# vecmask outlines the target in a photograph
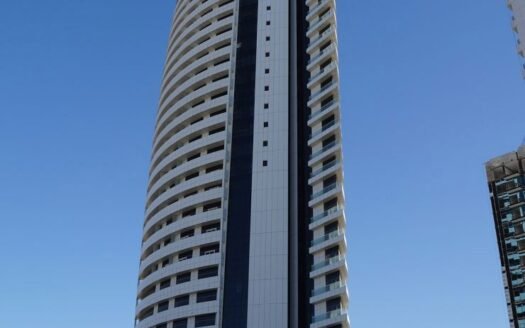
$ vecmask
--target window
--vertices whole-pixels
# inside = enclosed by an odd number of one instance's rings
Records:
[[[200,250],[200,255],[202,256],[214,254],[219,252],[219,244],[214,244],[214,245],[202,247]]]
[[[325,235],[326,235],[330,234],[339,230],[339,225],[337,221],[335,222],[334,222],[324,226],[324,231]]]
[[[212,96],[211,99],[213,100],[227,95],[227,91],[225,91],[220,93],[219,93]]]
[[[190,180],[199,176],[199,172],[195,172],[195,173],[190,174],[185,177],[186,182],[187,181]]]
[[[325,283],[327,286],[335,283],[340,281],[340,273],[339,271],[335,271],[335,272],[328,274],[325,277]]]
[[[198,158],[200,157],[200,153],[198,153],[194,155],[188,157],[187,160],[188,162]]]
[[[174,307],[178,307],[185,306],[189,304],[189,295],[184,295],[175,298],[175,302]]]
[[[269,74],[270,73],[270,69],[265,69],[265,74]]]
[[[265,55],[265,57],[270,57],[270,52],[266,52]]]
[[[202,135],[198,135],[198,136],[193,137],[190,139],[189,139],[188,143],[191,143],[202,138]]]
[[[265,160],[263,162],[263,167],[267,167],[268,166],[268,162],[269,161]]]
[[[207,152],[209,154],[220,151],[224,149],[224,146],[222,145],[220,146],[219,146],[212,148],[208,149]]]
[[[156,326],[154,327],[157,328],[167,328],[167,323],[162,323],[164,324],[159,324]]]
[[[214,267],[204,268],[199,270],[198,273],[198,279],[204,279],[206,278],[218,276],[218,267],[216,266]]]
[[[271,40],[270,36],[266,36],[266,41],[270,41]]]
[[[165,259],[162,263],[162,267],[165,267],[169,265],[170,263],[170,259],[168,258],[169,259]]]
[[[328,259],[336,257],[340,255],[339,252],[339,246],[335,246],[331,248],[325,250],[325,258]]]
[[[219,201],[220,202],[215,202],[210,204],[204,205],[203,210],[205,212],[220,208],[221,206],[221,202]]]
[[[211,135],[219,133],[225,131],[225,127],[220,127],[209,131],[209,135]]]
[[[210,224],[203,226],[202,227],[202,233],[206,233],[213,232],[219,230],[220,230],[220,223],[218,222],[216,223]]]
[[[191,279],[191,273],[189,272],[185,272],[187,273],[182,273],[177,275],[176,280],[176,284],[181,284],[187,282],[189,282]]]
[[[269,86],[265,86],[264,89],[265,91],[269,91]]]
[[[333,135],[323,140],[322,143],[323,148],[331,145],[336,142],[336,137]]]
[[[271,22],[270,21],[266,21],[266,26],[270,26],[271,24]]]
[[[196,214],[196,209],[194,208],[189,210],[188,210],[182,213],[182,217],[184,218],[190,216],[192,216]]]
[[[190,125],[193,125],[203,120],[203,117],[201,117],[191,122],[190,121]]]
[[[192,258],[193,251],[192,250],[188,250],[190,251],[187,251],[179,253],[178,258],[179,261],[187,260]]]
[[[215,172],[213,171],[218,171],[223,169],[223,165],[222,163],[214,166],[212,166],[207,168],[205,172],[208,173]]]
[[[201,327],[214,326],[215,324],[215,313],[211,313],[213,314],[208,314],[196,316],[195,319],[195,327]]]
[[[216,184],[210,185],[204,188],[206,189],[203,190],[207,191],[215,189],[220,188],[222,187],[222,183],[218,183]]]
[[[267,147],[268,145],[268,141],[264,140],[266,141],[263,141],[263,147]]]
[[[165,301],[158,304],[158,311],[156,312],[163,312],[167,310],[168,310],[169,306],[169,301]]]
[[[155,285],[151,287],[144,291],[142,296],[141,299],[143,299],[154,293],[155,293],[156,289],[156,286]]]
[[[263,124],[263,128],[264,126],[265,128],[269,126],[269,123],[268,122],[264,122]]]
[[[173,328],[187,328],[188,324],[188,319],[186,318],[182,319],[181,319],[173,321]]]
[[[139,320],[142,320],[153,315],[154,311],[154,307],[151,307],[149,308],[142,312],[143,313],[139,316]]]
[[[271,6],[267,6],[266,9],[267,11],[271,10]]]
[[[211,117],[218,115],[219,115],[226,112],[226,109],[221,109],[221,110],[211,113],[210,116]]]
[[[264,104],[264,109],[269,109],[269,104],[267,103]]]
[[[334,198],[328,201],[323,204],[324,210],[324,211],[328,211],[332,209],[332,208],[336,208],[338,206],[338,202],[337,198]]]
[[[338,296],[338,298],[332,299],[327,301],[326,304],[327,312],[330,312],[335,311],[341,308],[341,300]]]
[[[216,300],[217,292],[214,288],[213,290],[202,291],[197,293],[197,303],[199,303],[208,302]]]
[[[185,239],[191,237],[195,236],[194,235],[194,229],[191,229],[181,232],[180,237],[180,239]]]
[[[160,290],[170,287],[171,283],[171,280],[169,279],[165,279],[167,280],[163,280],[160,284],[160,288],[159,288]]]

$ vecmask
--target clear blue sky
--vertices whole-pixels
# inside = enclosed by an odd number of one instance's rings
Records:
[[[483,164],[488,158],[515,149],[525,135],[525,87],[510,25],[510,14],[503,0],[401,0],[342,0],[338,1],[342,87],[344,102],[346,184],[348,207],[352,305],[350,310],[354,328],[469,328],[507,327],[507,316]],[[171,14],[175,1],[101,0],[0,1],[0,261],[0,327],[107,328],[132,327],[143,208],[152,133]]]

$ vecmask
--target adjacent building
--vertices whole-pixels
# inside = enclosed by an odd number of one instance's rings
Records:
[[[221,327],[226,328],[349,328],[347,284],[345,198],[343,187],[342,145],[336,13],[336,0],[179,0],[176,5],[170,34],[152,151],[141,253],[135,324],[137,328]]]
[[[525,170],[525,146],[521,146],[517,151],[493,159],[486,164],[486,168],[499,249],[502,272],[511,328],[525,328],[525,322]]]
[[[525,56],[525,0],[507,0],[508,6],[512,11],[513,14],[512,19],[512,27],[517,36],[517,51],[522,58],[522,60]],[[523,65],[524,69],[523,73],[525,78],[525,64]]]

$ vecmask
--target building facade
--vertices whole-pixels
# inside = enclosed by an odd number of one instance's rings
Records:
[[[521,146],[517,151],[493,159],[486,164],[486,169],[497,236],[504,285],[511,328],[525,328],[525,170],[525,146]]]
[[[516,34],[517,38],[517,51],[521,58],[525,58],[525,0],[507,0],[508,6],[512,11],[512,28]],[[525,63],[523,66],[523,75],[525,78]]]
[[[337,328],[349,327],[347,277],[342,151],[336,12],[336,0],[179,0],[176,5],[169,42],[153,144],[142,244],[135,324],[139,328],[221,327],[226,328]]]

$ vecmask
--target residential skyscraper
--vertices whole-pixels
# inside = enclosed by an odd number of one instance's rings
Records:
[[[525,56],[525,0],[507,0],[508,6],[513,12],[512,21],[512,27],[515,32],[517,36],[517,51],[522,58],[522,60]],[[523,74],[525,78],[525,63],[523,69]]]
[[[504,286],[506,296],[511,328],[525,328],[525,170],[525,146],[521,146],[516,152],[509,153],[493,159],[486,164],[486,168],[499,249]]]
[[[340,101],[335,0],[179,0],[176,5],[169,42],[153,144],[143,233],[136,313],[136,328],[220,327],[225,328],[349,328],[346,251]]]

